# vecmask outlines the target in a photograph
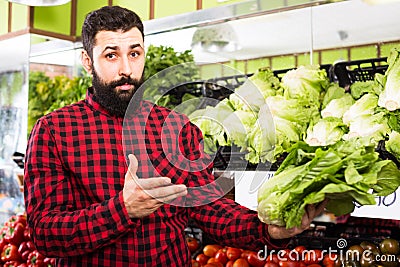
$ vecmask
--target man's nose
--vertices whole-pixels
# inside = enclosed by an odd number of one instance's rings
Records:
[[[122,57],[120,63],[119,74],[120,76],[124,76],[128,77],[131,76],[132,72],[132,69],[128,58]]]

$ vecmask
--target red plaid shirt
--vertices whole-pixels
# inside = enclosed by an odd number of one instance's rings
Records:
[[[172,112],[166,108],[154,106],[150,102],[143,101],[133,115],[125,120],[111,116],[92,98],[90,91],[86,99],[49,114],[39,120],[32,131],[28,144],[25,163],[25,179],[24,190],[27,215],[33,238],[38,250],[47,256],[56,257],[59,266],[190,266],[190,254],[187,248],[184,231],[189,219],[193,219],[208,236],[216,239],[218,243],[252,249],[275,248],[287,242],[275,240],[272,244],[267,233],[267,226],[259,221],[256,212],[247,209],[226,198],[219,198],[215,185],[204,189],[197,189],[215,180],[210,170],[212,165],[200,151],[201,132],[182,115]],[[124,206],[122,192],[127,165],[127,157],[128,153],[134,153],[139,162],[138,176],[142,178],[162,175],[170,177],[174,183],[184,183],[188,188],[188,196],[183,200],[186,206],[165,204],[151,215],[141,219],[130,219]],[[204,205],[200,202],[205,199],[214,199],[212,203]],[[198,171],[187,171],[191,164],[195,164]]]

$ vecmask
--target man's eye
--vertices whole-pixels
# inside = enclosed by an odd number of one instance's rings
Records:
[[[106,54],[106,58],[113,59],[111,58],[115,58],[115,55],[111,53],[110,54]]]
[[[131,55],[133,57],[138,57],[139,55],[139,53],[137,52],[132,52]]]

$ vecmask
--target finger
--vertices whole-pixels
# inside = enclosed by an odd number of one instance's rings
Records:
[[[312,204],[310,204],[306,206],[305,210],[306,210],[302,218],[301,225],[301,229],[308,229],[311,223],[311,222],[315,216],[315,206]]]
[[[128,157],[129,161],[128,172],[133,179],[138,179],[137,174],[136,175],[138,168],[138,161],[136,157],[132,154],[129,154]]]
[[[328,203],[329,199],[325,199],[325,200],[319,203],[316,207],[316,215],[318,215],[322,213],[325,209]]]
[[[164,203],[165,204],[170,204],[172,203],[177,199],[181,197],[185,197],[187,194],[187,192],[183,191],[182,192],[172,195],[165,197],[161,199],[160,198],[160,202]],[[180,202],[175,202],[178,203]],[[180,203],[182,203],[181,201]]]
[[[149,190],[172,185],[171,180],[170,178],[166,177],[151,177],[153,178],[139,179],[138,182],[139,186],[144,190]]]
[[[145,191],[151,196],[159,201],[163,202],[167,199],[173,199],[177,197],[182,196],[187,194],[187,190],[186,186],[182,184],[178,185],[173,184],[165,187],[161,187]]]

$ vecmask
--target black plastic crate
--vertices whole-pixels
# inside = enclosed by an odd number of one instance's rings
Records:
[[[189,93],[198,97],[204,97],[205,99],[209,99],[222,100],[230,95],[237,88],[245,82],[247,75],[238,75],[236,76],[231,76],[214,78],[206,80],[199,80],[195,81],[187,82],[177,85],[173,88],[160,88],[160,92],[170,95],[174,96],[174,100],[173,104],[177,105],[181,103],[182,98],[184,94]],[[205,108],[209,101],[205,101],[199,108]]]
[[[218,99],[224,98],[230,94],[236,89],[242,85],[252,74],[247,75],[245,74],[239,74],[241,75],[236,75],[209,79],[204,81],[204,87],[203,96],[212,97]],[[220,93],[216,94],[213,92],[219,92],[217,91],[221,91]]]
[[[274,163],[269,162],[254,164],[248,162],[245,158],[246,152],[242,152],[239,147],[234,145],[230,146],[220,146],[215,154],[213,163],[215,168],[219,170],[226,170],[228,167],[233,170],[254,170],[273,171],[277,170],[284,159],[285,155],[283,155],[277,159]]]
[[[166,92],[170,95],[174,96],[176,102],[172,103],[177,105],[181,103],[182,98],[185,93],[189,93],[199,97],[204,97],[210,99],[222,100],[228,97],[250,77],[255,73],[251,73],[249,74],[242,74],[222,77],[218,77],[205,80],[200,80],[188,82],[183,83],[178,85],[171,89],[169,88],[161,88],[160,91],[162,92]],[[333,65],[329,64],[324,64],[319,67],[326,71],[329,79],[333,82]],[[297,68],[291,68],[287,69],[275,70],[273,72],[277,78],[281,79],[283,75],[287,72]],[[207,105],[207,101],[203,103],[203,105],[198,108],[203,108]]]
[[[355,82],[360,81],[362,82],[367,81],[374,80],[375,74],[379,73],[384,75],[388,67],[387,57],[381,57],[383,58],[378,58],[359,60],[335,63],[333,68],[334,74],[340,86],[347,89]]]

